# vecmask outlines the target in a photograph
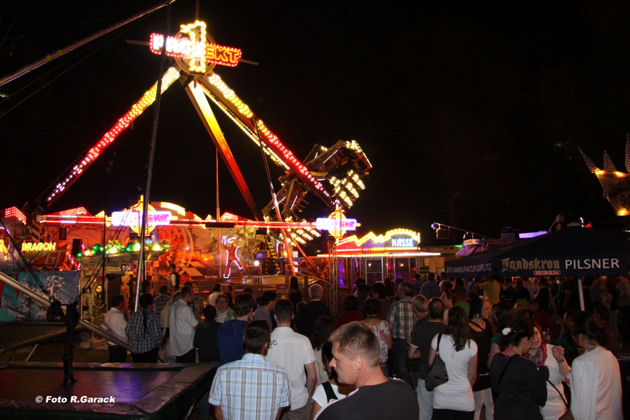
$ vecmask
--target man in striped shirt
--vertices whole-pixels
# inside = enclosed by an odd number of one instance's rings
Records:
[[[209,397],[209,403],[215,406],[214,411],[216,419],[279,419],[283,408],[290,406],[290,392],[288,375],[285,370],[270,362],[265,361],[264,356],[267,352],[270,340],[270,328],[265,320],[251,321],[245,328],[244,341],[246,352],[242,359],[223,365],[218,369],[212,384]]]

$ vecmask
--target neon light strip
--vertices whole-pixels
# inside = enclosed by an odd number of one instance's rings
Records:
[[[41,223],[73,224],[84,224],[103,225],[103,218],[94,216],[70,216],[48,215],[43,215],[38,217],[38,222]],[[106,218],[106,222],[109,226],[110,223],[109,218]]]
[[[338,258],[364,258],[387,257],[399,258],[402,257],[421,257],[440,256],[440,253],[432,252],[411,252],[397,253],[393,252],[391,253],[385,253],[363,254],[343,254],[337,253],[336,256]],[[332,257],[328,254],[318,254],[318,257]]]
[[[204,86],[203,87],[204,93],[226,115],[239,128],[260,148],[260,141],[254,132],[237,117],[232,112],[227,106],[219,100]],[[289,170],[289,166],[280,159],[273,151],[266,147],[264,151],[276,165],[284,167],[284,169]]]
[[[159,204],[160,208],[173,211],[181,216],[185,216],[186,214],[186,210],[182,207],[173,203],[169,202],[160,202]]]
[[[519,239],[528,239],[533,238],[544,235],[548,233],[547,231],[535,231],[537,232],[533,232],[519,233]]]
[[[395,229],[388,231],[383,235],[376,235],[372,232],[370,232],[361,238],[359,239],[355,234],[345,239],[341,240],[338,244],[339,245],[352,242],[356,244],[357,246],[361,246],[368,241],[371,240],[376,243],[382,243],[386,242],[391,239],[395,235],[407,235],[418,242],[420,242],[420,233],[416,232],[406,229]]]
[[[320,194],[330,201],[331,197],[324,187],[310,172],[279,139],[275,134],[270,131],[260,119],[257,119],[256,125],[261,134],[261,138],[254,140],[258,146],[262,140],[271,151],[264,150],[268,155],[273,154],[277,159],[272,158],[276,164],[283,166],[294,171],[298,177],[302,179],[316,193]],[[213,87],[220,91],[223,97],[236,108],[243,117],[249,119],[253,118],[253,114],[247,105],[243,103],[221,79],[218,75],[214,74],[206,79]],[[215,103],[219,102],[211,97]],[[225,107],[220,108],[225,112]],[[248,127],[249,132],[253,130]],[[211,92],[206,92],[207,96]],[[241,120],[242,124],[247,124]],[[243,128],[241,124],[237,124]],[[250,138],[254,139],[251,135]]]
[[[237,117],[233,113],[228,107],[219,100],[203,85],[205,95],[211,99],[213,103],[219,107],[224,113],[227,116],[260,148],[260,141],[254,132]],[[267,155],[271,158],[274,163],[285,168],[286,170],[290,169],[288,165],[279,158],[273,151],[268,148],[263,149]]]
[[[46,201],[50,203],[58,196],[66,190],[98,157],[104,149],[114,142],[118,135],[124,130],[154,102],[156,98],[157,88],[157,81],[142,97],[138,102],[134,104],[130,110],[118,120],[116,124],[107,132],[103,136],[88,152],[78,164],[74,165],[71,171],[64,180],[56,185],[53,192],[47,197]],[[176,68],[172,67],[163,75],[161,91],[163,93],[173,82],[179,78],[179,72]]]
[[[618,171],[609,171],[607,170],[597,169],[592,172],[598,177],[603,176],[614,176],[617,178],[623,178],[629,176],[630,174],[625,173]]]
[[[260,132],[266,139],[266,144],[280,156],[284,157],[283,161],[287,163],[296,174],[299,177],[305,181],[319,193],[330,199],[330,196],[322,184],[312,175],[307,167],[300,162],[288,148],[281,142],[277,136],[266,127],[262,120],[258,119],[257,122],[257,126]]]
[[[211,76],[208,77],[208,81],[214,86],[223,94],[224,98],[230,101],[238,110],[245,118],[252,118],[254,114],[248,106],[236,95],[234,91],[227,86],[222,80],[219,75],[215,73]]]
[[[420,248],[419,247],[382,247],[360,248],[345,248],[336,250],[339,253],[352,252],[365,253],[378,252],[401,251],[416,251]]]
[[[264,228],[273,229],[315,229],[315,223],[306,222],[263,221],[262,221],[247,220],[243,221],[234,221],[234,227],[241,227]],[[70,224],[103,225],[103,218],[94,216],[70,216],[48,215],[43,215],[38,218],[39,223],[52,224]],[[171,219],[169,226],[195,226],[213,228],[214,221],[205,221],[201,219]],[[111,223],[111,218],[107,217],[105,222],[109,226]]]

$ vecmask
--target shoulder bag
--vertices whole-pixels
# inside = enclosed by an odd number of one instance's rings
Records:
[[[441,337],[443,333],[439,333],[436,348],[436,354],[432,364],[427,371],[425,382],[426,389],[429,391],[433,391],[437,387],[447,382],[448,380],[448,375],[445,363],[440,356],[439,351]]]

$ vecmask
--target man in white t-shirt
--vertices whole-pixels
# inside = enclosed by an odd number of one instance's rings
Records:
[[[271,362],[285,369],[288,373],[290,385],[291,403],[290,411],[283,414],[283,419],[310,419],[312,404],[311,397],[317,383],[317,377],[313,350],[308,338],[293,331],[290,325],[293,315],[293,305],[289,300],[283,299],[277,302],[275,306],[275,317],[278,327],[271,333],[271,342],[266,360]]]
[[[104,329],[112,335],[122,341],[127,342],[126,330],[127,322],[124,315],[126,303],[124,297],[119,294],[112,299],[112,306],[106,314],[104,318],[103,325]],[[120,346],[113,342],[108,341],[109,363],[120,362],[124,363],[126,360],[127,352],[126,348]]]
[[[199,301],[195,302],[195,294],[190,286],[183,286],[181,294],[181,298],[175,301],[169,311],[169,334],[168,351],[170,355],[176,357],[176,363],[195,363],[195,358],[194,337],[196,328],[198,324],[198,320],[189,305],[194,302],[199,305]],[[197,313],[201,313],[201,308],[197,308]]]

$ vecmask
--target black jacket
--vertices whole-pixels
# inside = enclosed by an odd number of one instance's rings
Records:
[[[496,420],[525,420],[542,419],[540,407],[545,405],[547,397],[546,381],[549,372],[545,366],[538,368],[532,362],[517,355],[508,358],[500,352],[493,357],[490,367],[492,389],[497,396],[495,400],[494,414]]]
[[[298,308],[296,319],[297,328],[299,333],[304,335],[310,339],[314,324],[317,319],[318,318],[323,315],[330,316],[330,310],[324,303],[318,300],[319,301],[312,301]]]

